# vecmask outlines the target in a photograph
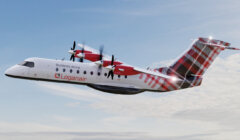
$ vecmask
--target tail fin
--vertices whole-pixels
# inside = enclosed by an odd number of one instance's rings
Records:
[[[175,75],[181,78],[189,78],[199,76],[201,77],[219,54],[219,53],[225,49],[238,49],[236,48],[231,48],[229,43],[222,41],[213,39],[205,38],[200,38],[195,41],[190,49],[181,57],[174,64],[167,68],[160,68],[159,71],[165,73],[169,75]]]

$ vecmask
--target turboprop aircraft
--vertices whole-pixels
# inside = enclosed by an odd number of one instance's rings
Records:
[[[22,62],[6,70],[5,75],[11,77],[25,79],[46,81],[76,84],[85,85],[98,90],[111,93],[120,94],[137,94],[145,91],[164,92],[178,90],[193,87],[200,86],[202,81],[202,76],[209,67],[220,52],[226,49],[239,50],[238,48],[230,47],[230,43],[210,38],[204,38],[200,37],[194,41],[190,49],[186,51],[186,53],[170,66],[151,69],[144,69],[135,67],[114,59],[114,55],[111,57],[103,54],[103,47],[98,51],[80,44],[81,49],[75,51],[76,45],[74,40],[73,46],[69,52],[71,54],[70,61],[46,59],[44,58],[29,58]],[[83,62],[85,59],[91,61],[90,63]],[[78,62],[74,61],[76,57],[80,60]]]

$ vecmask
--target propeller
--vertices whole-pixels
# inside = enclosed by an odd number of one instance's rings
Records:
[[[98,71],[101,71],[102,70],[103,60],[103,52],[104,46],[102,45],[99,50],[99,59],[100,63],[98,69]]]
[[[70,62],[71,60],[75,61],[75,54],[76,50],[75,52],[76,42],[74,40],[73,45],[73,46],[69,52],[71,54],[72,54],[70,58]]]
[[[111,67],[107,77],[108,79],[111,75],[112,80],[114,77],[114,70],[116,66],[114,64],[114,55],[112,55]]]
[[[84,44],[86,43],[83,43],[82,50],[81,51],[82,57],[79,58],[79,62],[83,62],[84,58],[83,53],[84,55]]]

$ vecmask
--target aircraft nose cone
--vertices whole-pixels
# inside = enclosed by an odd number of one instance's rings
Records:
[[[8,68],[5,72],[4,74],[7,76],[10,76],[11,74],[11,68]]]
[[[9,68],[5,71],[4,75],[5,74],[7,76],[14,76],[15,75],[14,72],[15,74],[14,66]]]

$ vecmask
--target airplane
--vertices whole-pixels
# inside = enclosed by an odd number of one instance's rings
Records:
[[[202,82],[203,75],[221,51],[226,49],[235,50],[240,50],[240,49],[234,47],[230,47],[230,43],[210,38],[205,38],[201,37],[193,41],[190,49],[185,52],[179,59],[170,66],[151,69],[144,69],[132,66],[120,61],[116,60],[113,55],[110,57],[103,54],[103,47],[101,47],[99,51],[93,49],[83,44],[77,45],[81,47],[81,49],[75,51],[76,43],[74,40],[73,46],[68,52],[71,54],[70,61],[48,59],[42,58],[29,58],[18,64],[11,67],[5,71],[5,75],[11,77],[24,79],[45,81],[76,84],[83,85],[105,92],[116,94],[131,95],[147,91],[156,92],[166,92],[200,86]],[[83,63],[84,59],[91,61],[90,63]],[[79,58],[79,62],[75,62],[75,58]]]

